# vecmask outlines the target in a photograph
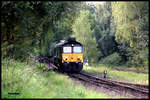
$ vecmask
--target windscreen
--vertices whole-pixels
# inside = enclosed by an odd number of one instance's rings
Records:
[[[81,53],[82,51],[82,47],[73,47],[73,53]]]
[[[63,47],[63,53],[71,53],[71,47]]]

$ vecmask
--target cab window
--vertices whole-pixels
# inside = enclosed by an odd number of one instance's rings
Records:
[[[72,49],[71,51],[71,47],[63,47],[63,53],[71,53]]]
[[[82,47],[73,47],[73,53],[81,53],[82,51]]]

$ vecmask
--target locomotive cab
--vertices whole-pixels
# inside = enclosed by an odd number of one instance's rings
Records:
[[[73,71],[78,72],[82,70],[83,66],[83,48],[82,44],[81,44],[78,42],[74,40],[76,39],[72,38],[70,39],[69,40],[64,42],[65,43],[60,43],[56,46],[55,51],[55,55],[56,57],[55,62],[59,69],[63,70],[64,71]]]

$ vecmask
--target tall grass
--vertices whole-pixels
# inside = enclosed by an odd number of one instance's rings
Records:
[[[119,81],[127,81],[133,83],[140,84],[144,84],[148,85],[149,83],[149,75],[147,74],[132,72],[125,72],[121,71],[113,70],[108,66],[102,65],[100,65],[96,67],[92,66],[88,66],[88,67],[86,66],[85,65],[83,70],[90,72],[99,72],[101,76],[102,74],[103,76],[104,70],[107,70],[107,77],[110,79],[115,79]]]
[[[33,63],[29,64],[17,61],[10,59],[2,59],[2,98],[108,98],[108,96],[102,93],[96,93],[95,91],[89,90],[88,90],[80,84],[76,85],[73,81],[66,76],[61,75],[51,71],[44,71],[42,67],[45,65],[41,65],[41,68],[39,63]],[[10,93],[20,93],[18,94],[8,94]]]

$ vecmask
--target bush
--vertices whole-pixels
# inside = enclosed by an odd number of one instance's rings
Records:
[[[104,58],[99,61],[100,64],[108,64],[117,65],[121,62],[122,58],[117,52],[114,53]]]

